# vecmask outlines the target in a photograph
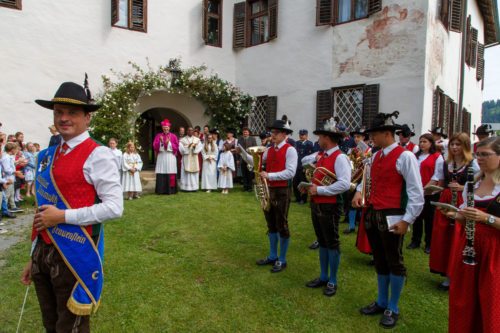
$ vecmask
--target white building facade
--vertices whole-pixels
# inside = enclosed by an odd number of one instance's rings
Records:
[[[0,0],[0,67],[2,75],[0,82],[0,119],[5,133],[24,132],[27,138],[44,144],[49,138],[48,127],[52,120],[51,112],[34,104],[35,98],[50,98],[61,82],[72,81],[82,83],[85,71],[89,75],[91,87],[95,95],[101,88],[101,75],[109,75],[111,68],[117,71],[130,71],[129,61],[145,66],[148,61],[153,68],[166,64],[170,58],[181,58],[184,66],[204,65],[248,93],[258,97],[256,112],[249,118],[249,126],[258,133],[269,121],[287,114],[295,130],[302,128],[313,130],[321,119],[335,114],[350,129],[369,125],[376,112],[400,111],[399,123],[413,124],[417,133],[425,132],[433,126],[443,126],[450,132],[469,129],[480,123],[484,69],[484,48],[497,44],[500,39],[497,0],[252,0],[242,1],[226,0],[90,0],[85,1],[13,0]],[[202,105],[189,96],[175,98],[158,93],[139,101],[137,108],[138,116],[148,111],[157,121],[162,117],[182,119],[186,125],[203,125],[207,122]]]

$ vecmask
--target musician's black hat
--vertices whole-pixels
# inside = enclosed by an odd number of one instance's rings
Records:
[[[447,135],[443,128],[438,126],[439,127],[436,127],[431,130],[429,130],[430,133],[439,135],[446,139],[447,137]]]
[[[350,132],[349,135],[351,136],[358,135],[362,135],[366,138],[364,139],[368,139],[369,135],[364,127],[361,127],[355,130]]]
[[[48,109],[53,109],[54,105],[58,104],[80,106],[87,112],[92,112],[98,110],[101,106],[92,103],[92,99],[89,90],[73,82],[63,82],[60,86],[56,92],[52,100],[42,100],[38,99],[34,101],[41,106]]]
[[[490,124],[483,124],[477,128],[476,132],[474,132],[471,134],[478,135],[489,135],[493,133],[494,132]]]
[[[287,133],[288,134],[294,133],[290,126],[291,124],[286,115],[283,115],[281,120],[275,120],[272,125],[268,127],[268,130],[272,130],[273,129],[282,131]]]
[[[407,124],[403,124],[400,129],[396,131],[396,134],[401,134],[405,137],[411,137],[415,136],[415,132],[411,129],[410,128]]]
[[[337,123],[333,117],[332,118],[325,120],[321,127],[317,129],[313,132],[315,135],[323,134],[321,135],[326,135],[334,137],[341,138],[343,137],[345,133],[337,124]]]
[[[384,131],[390,131],[394,132],[402,128],[401,126],[395,123],[393,118],[398,118],[399,114],[399,111],[395,111],[389,114],[385,113],[379,113],[376,115],[372,125],[369,129],[366,130],[367,133],[373,132]]]

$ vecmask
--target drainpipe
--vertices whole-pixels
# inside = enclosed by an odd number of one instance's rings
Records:
[[[467,27],[467,18],[468,0],[465,0],[464,3],[462,15],[462,37],[461,58],[460,63],[461,67],[460,80],[460,86],[458,100],[459,98],[458,105],[458,111],[460,112],[463,108],[463,97],[464,93],[465,75],[465,68],[466,44],[467,36],[468,32],[466,31]]]

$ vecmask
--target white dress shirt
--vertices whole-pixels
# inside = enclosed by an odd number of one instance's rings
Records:
[[[271,173],[268,173],[268,177],[270,181],[290,180],[294,178],[296,172],[298,156],[296,149],[291,145],[287,150],[286,155],[286,159],[285,168],[283,171]],[[267,156],[269,149],[276,149],[274,145],[266,150],[263,155],[263,161],[267,161]],[[278,144],[277,148],[280,149],[286,144],[286,140],[284,140],[279,144]],[[253,161],[251,164],[253,165]]]
[[[444,163],[444,159],[442,155],[440,155],[437,159],[435,163],[435,170],[433,175],[431,178],[432,181],[436,181],[443,180],[444,178],[444,171],[443,167]],[[431,155],[427,153],[423,153],[418,156],[418,161],[419,169],[421,164],[421,163]],[[426,185],[428,184],[424,184],[424,186]]]
[[[334,167],[337,181],[330,185],[326,186],[318,186],[317,191],[318,195],[323,196],[331,196],[338,195],[350,189],[351,175],[352,169],[348,157],[342,153],[337,156]],[[312,164],[316,162],[316,158],[319,152],[314,153],[304,157],[301,161],[302,165]],[[334,147],[325,152],[329,157],[339,149],[338,145]]]
[[[424,201],[423,188],[421,183],[421,179],[418,162],[415,155],[406,149],[398,158],[396,162],[396,170],[403,178],[406,184],[406,190],[408,198],[408,202],[406,208],[405,213],[402,219],[407,223],[412,224],[420,214],[423,209]],[[372,166],[375,157],[382,152],[386,157],[394,148],[398,147],[398,143],[394,143],[382,150],[377,151],[371,158]],[[357,191],[360,192],[363,185],[361,182],[357,187]]]
[[[83,165],[83,171],[85,179],[89,184],[93,185],[101,202],[92,206],[75,209],[69,209],[65,210],[65,223],[82,226],[87,225],[97,224],[110,219],[121,217],[123,210],[123,199],[122,188],[120,183],[119,168],[116,157],[108,147],[100,146],[93,150]],[[61,147],[65,142],[69,147],[65,154],[69,154],[78,145],[90,137],[86,130],[85,132],[72,139],[67,141],[61,140]]]

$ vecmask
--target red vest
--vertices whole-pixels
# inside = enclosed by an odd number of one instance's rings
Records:
[[[428,156],[425,160],[420,163],[420,172],[422,181],[422,185],[425,187],[428,184],[432,177],[435,171],[436,163],[437,160],[441,154],[437,152]]]
[[[94,149],[99,146],[97,143],[89,138],[78,145],[66,155],[59,156],[59,148],[56,154],[55,160],[52,167],[53,178],[59,190],[61,195],[66,201],[71,209],[75,209],[94,205],[98,199],[94,186],[88,183],[85,179],[83,171],[83,167],[85,162]],[[50,244],[51,241],[45,230],[40,233],[45,243]],[[92,225],[85,227],[90,236],[94,235]],[[36,238],[38,233],[33,227],[32,234],[32,240]],[[97,232],[100,229],[96,228]]]
[[[268,150],[267,155],[266,168],[266,172],[270,173],[280,172],[286,169],[286,153],[288,149],[292,146],[286,142],[281,148],[277,150],[272,145]],[[288,187],[288,180],[281,180],[279,181],[269,181],[269,187]]]
[[[332,154],[325,158],[323,156],[325,152],[321,152],[318,154],[322,157],[317,161],[316,167],[323,167],[331,171],[335,174],[335,170],[334,166],[337,158],[341,153],[340,148]],[[317,203],[337,203],[337,196],[321,196],[315,195],[311,197],[312,202]],[[324,173],[316,172],[314,174],[314,178],[318,180],[313,182],[321,187],[321,180],[325,177]]]
[[[377,152],[371,168],[371,180],[370,203],[374,208],[376,210],[404,208],[402,204],[402,194],[404,183],[404,179],[397,171],[396,166],[396,162],[399,157],[406,149],[400,146],[396,146],[390,153],[383,158],[381,158],[382,151]]]
[[[414,147],[416,146],[413,142],[409,141],[404,148],[409,151],[413,153]]]

